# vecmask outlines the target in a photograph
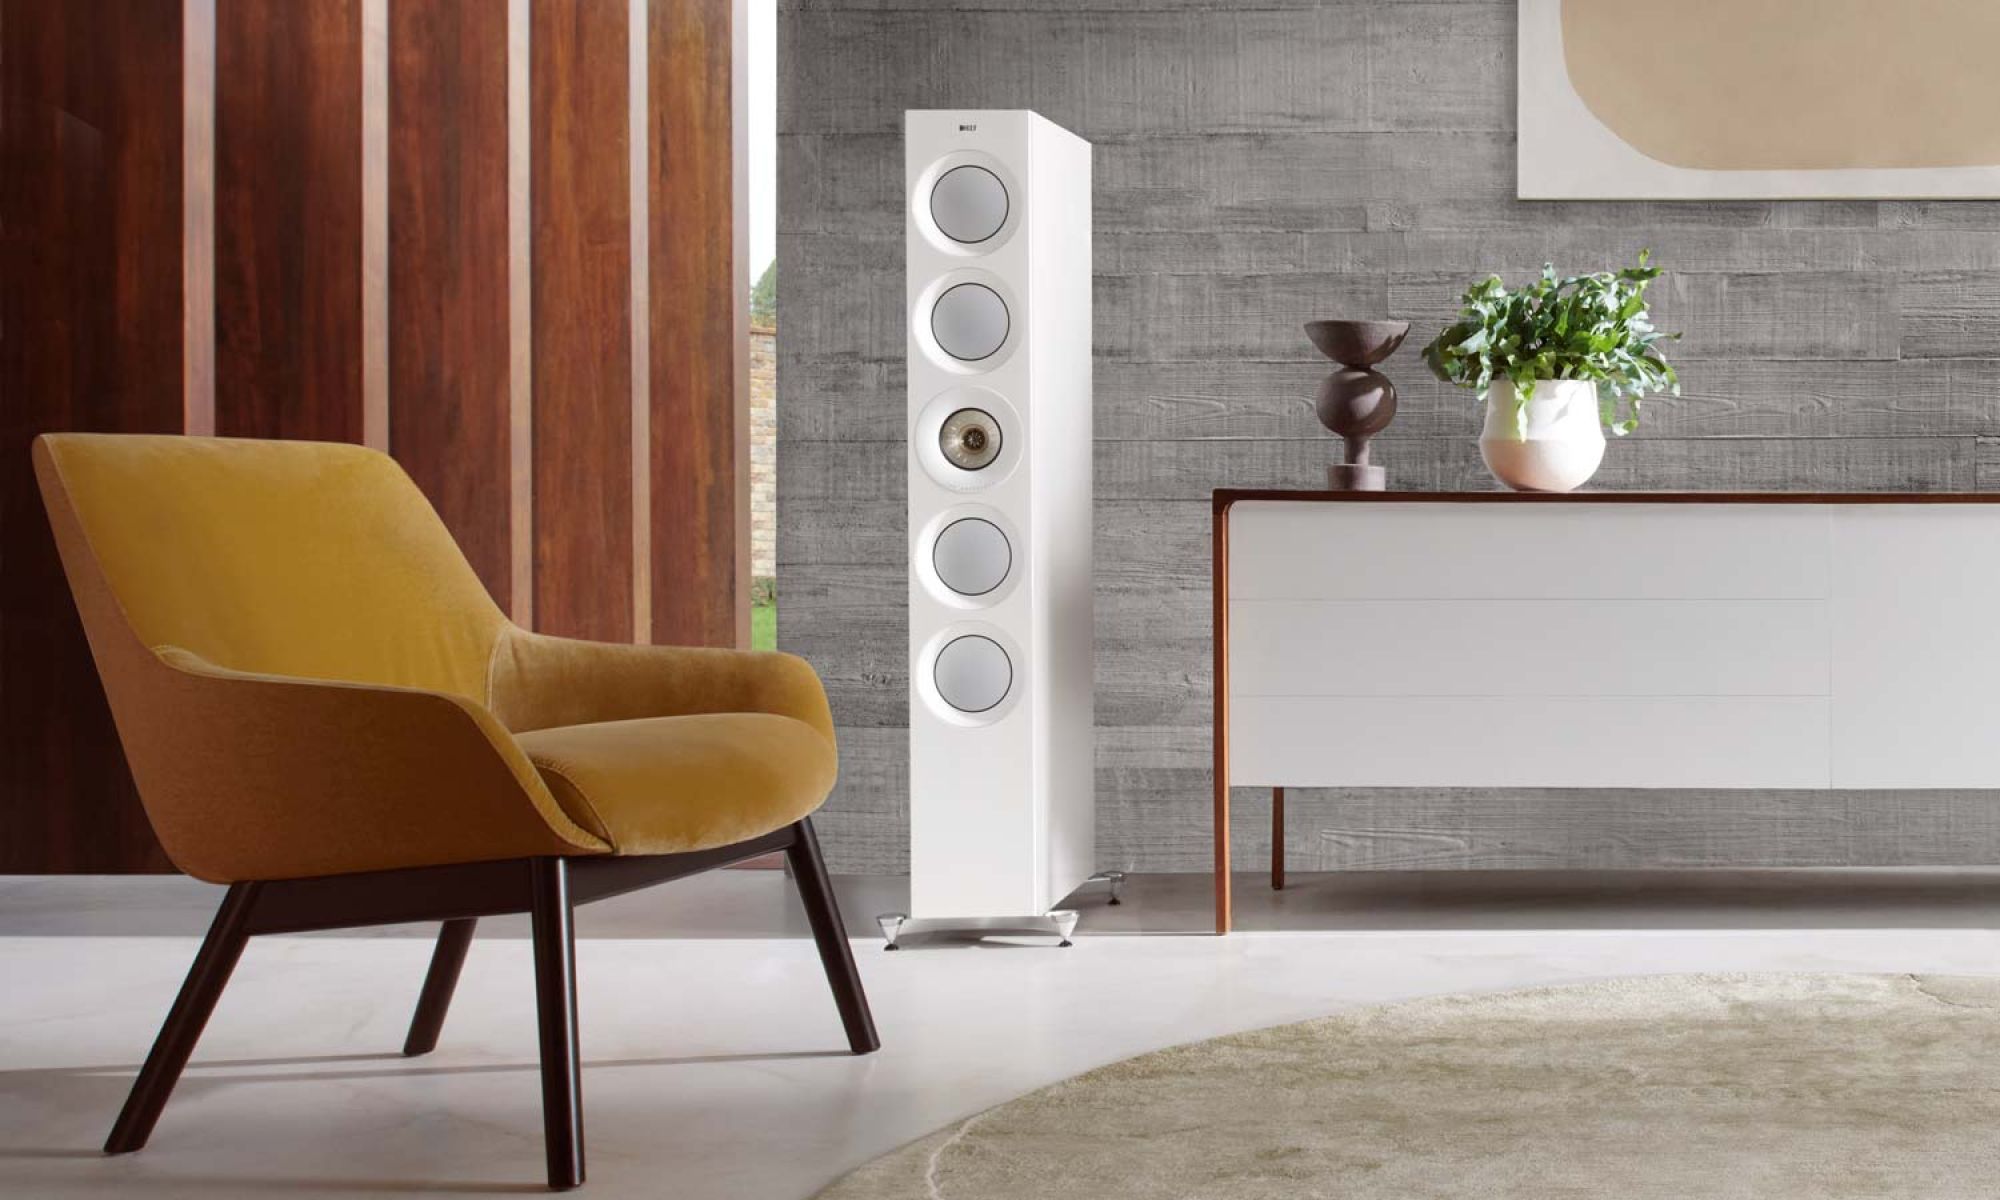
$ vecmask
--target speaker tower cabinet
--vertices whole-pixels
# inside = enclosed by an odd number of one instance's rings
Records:
[[[905,114],[906,184],[912,911],[916,919],[958,923],[1052,917],[1053,906],[1092,874],[1094,855],[1092,644],[1091,152],[1088,143],[1030,111],[912,111]],[[883,919],[893,949],[897,930]]]

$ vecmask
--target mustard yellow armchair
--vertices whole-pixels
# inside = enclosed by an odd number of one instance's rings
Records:
[[[880,1046],[809,819],[835,783],[837,756],[827,700],[811,667],[787,654],[591,643],[532,634],[513,625],[495,605],[414,483],[386,455],[348,444],[56,433],[36,439],[33,460],[56,540],[141,800],[168,855],[186,872],[230,888],[105,1148],[115,1154],[143,1147],[249,936],[436,919],[445,921],[404,1050],[417,1055],[433,1049],[478,917],[504,913],[532,914],[549,1184],[564,1189],[584,1180],[572,925],[574,905],[779,850],[787,854],[853,1052]]]

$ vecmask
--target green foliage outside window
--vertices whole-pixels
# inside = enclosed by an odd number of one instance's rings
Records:
[[[754,284],[750,296],[750,313],[754,323],[765,326],[776,326],[776,306],[777,264],[774,260]]]

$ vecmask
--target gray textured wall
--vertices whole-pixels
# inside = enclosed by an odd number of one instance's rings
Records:
[[[1475,274],[1618,265],[1648,245],[1673,272],[1653,290],[1662,324],[1687,331],[1676,353],[1688,395],[1650,407],[1642,434],[1612,445],[1596,487],[1961,490],[2000,484],[2000,202],[1521,203],[1513,198],[1513,4],[1280,0],[987,0],[975,3],[785,1],[780,37],[780,640],[825,674],[843,739],[844,780],[822,826],[838,870],[892,870],[905,866],[904,380],[900,114],[906,107],[1031,107],[1096,142],[1097,593],[1100,857],[1103,866],[1200,870],[1208,855],[1208,493],[1216,486],[1314,486],[1334,449],[1309,407],[1323,369],[1298,327],[1314,316],[1391,315],[1415,321],[1410,345],[1387,365],[1404,397],[1396,425],[1377,447],[1395,488],[1486,489],[1471,398],[1428,380],[1416,355]],[[1291,803],[1295,866],[1921,861],[2000,850],[1991,796],[1519,794],[1298,794]],[[1242,797],[1238,849],[1245,866],[1265,855],[1263,798]]]

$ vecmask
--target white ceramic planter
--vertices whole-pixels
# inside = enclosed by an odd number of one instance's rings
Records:
[[[1497,380],[1490,387],[1484,429],[1479,443],[1484,461],[1497,480],[1512,489],[1523,491],[1566,492],[1579,487],[1593,476],[1605,454],[1606,440],[1601,421],[1596,384],[1592,381],[1558,380],[1538,382],[1527,404],[1525,438],[1518,423],[1516,393],[1511,380]]]

